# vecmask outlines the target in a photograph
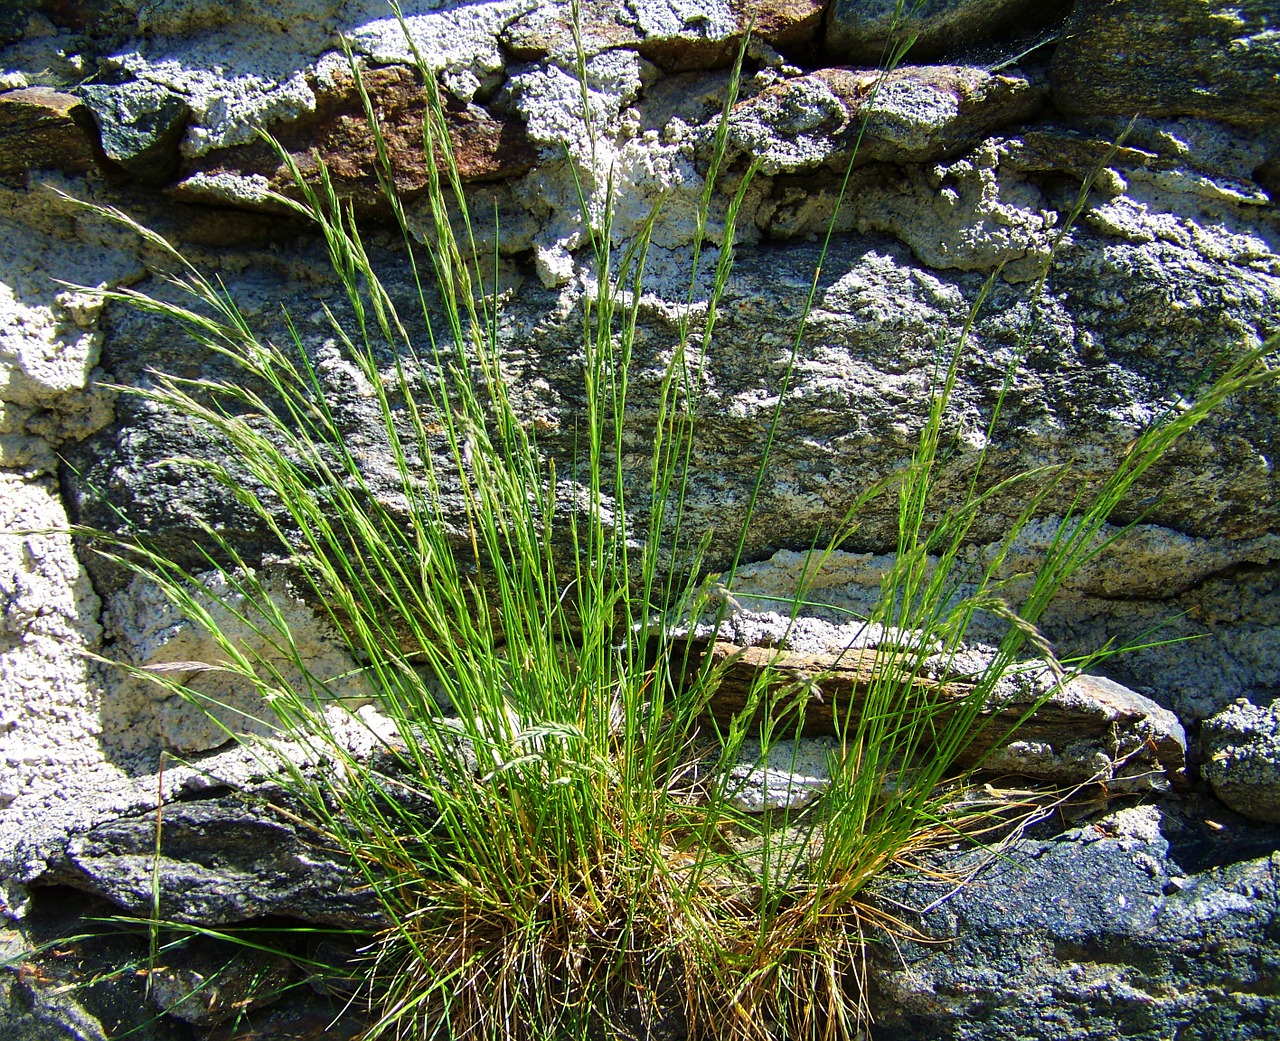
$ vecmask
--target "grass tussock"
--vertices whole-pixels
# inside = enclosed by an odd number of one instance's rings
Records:
[[[115,555],[154,582],[219,644],[217,667],[261,695],[264,755],[293,748],[276,762],[319,833],[350,856],[383,902],[387,926],[370,944],[364,994],[374,1009],[369,1037],[564,1038],[678,1029],[715,1039],[854,1038],[867,1018],[860,972],[868,934],[906,928],[864,899],[869,881],[928,846],[990,824],[989,815],[959,806],[944,787],[996,681],[1028,655],[1050,653],[1035,625],[1061,584],[1103,548],[1102,526],[1150,466],[1181,436],[1234,394],[1270,380],[1269,345],[1234,358],[1190,405],[1169,412],[1138,438],[1101,489],[1085,500],[1061,470],[1022,475],[1029,501],[1006,546],[1052,495],[1072,503],[1026,596],[1010,604],[1000,551],[964,597],[953,565],[983,504],[1011,483],[983,488],[979,464],[966,503],[939,519],[930,518],[945,416],[972,325],[942,335],[932,407],[914,457],[891,484],[871,489],[833,531],[831,549],[855,533],[858,511],[872,495],[898,495],[900,544],[872,622],[917,635],[886,647],[860,711],[839,716],[830,790],[811,807],[754,818],[734,810],[726,769],[748,736],[767,749],[793,740],[793,730],[757,710],[795,679],[764,671],[739,718],[714,731],[702,721],[719,676],[694,660],[673,627],[690,619],[721,620],[732,602],[733,569],[710,579],[703,564],[709,535],[691,529],[685,510],[707,353],[734,258],[735,221],[756,167],[742,169],[714,251],[706,245],[713,194],[725,171],[727,119],[739,86],[734,73],[705,177],[686,306],[656,398],[642,403],[657,419],[645,485],[637,497],[619,462],[634,392],[630,378],[650,234],[663,215],[657,206],[634,240],[619,247],[610,228],[609,184],[579,183],[596,289],[582,300],[582,412],[573,466],[559,469],[513,401],[499,338],[501,285],[479,257],[432,70],[418,59],[429,99],[422,148],[441,160],[430,170],[428,247],[413,241],[371,101],[362,89],[388,203],[403,235],[403,257],[417,290],[405,299],[385,287],[356,221],[322,170],[314,183],[295,170],[297,198],[281,201],[315,224],[346,295],[329,313],[329,336],[362,382],[393,465],[396,503],[381,499],[332,406],[332,387],[311,343],[289,321],[282,342],[265,341],[224,290],[143,227],[134,230],[171,258],[184,303],[121,288],[107,296],[173,320],[238,374],[227,382],[157,374],[136,393],[215,432],[226,454],[180,460],[220,484],[276,536],[291,582],[341,634],[390,727],[375,731],[375,757],[355,756],[344,733],[368,725],[313,674],[262,574],[210,529],[207,565],[248,604],[238,619],[263,635],[273,653],[250,653],[224,633],[199,596],[198,577],[138,541]],[[1008,621],[995,661],[960,706],[920,696],[920,678],[958,652],[976,612]],[[704,265],[713,285],[704,309],[691,306]],[[762,447],[754,509],[779,416]]]

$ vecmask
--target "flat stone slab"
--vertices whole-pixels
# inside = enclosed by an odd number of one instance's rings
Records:
[[[212,927],[275,914],[328,925],[376,928],[383,920],[377,900],[354,867],[335,854],[328,854],[284,815],[267,805],[233,794],[164,806],[161,822],[161,852],[157,862],[155,811],[117,817],[69,839],[61,857],[51,859],[37,881],[42,885],[64,885],[100,896],[132,914],[148,918],[152,913],[152,876],[158,869],[161,919]]]
[[[1144,696],[1106,678],[1080,674],[1059,688],[1042,670],[1024,672],[999,688],[980,716],[972,740],[956,764],[1018,774],[1064,784],[1099,782],[1122,791],[1162,788],[1181,775],[1186,763],[1186,735],[1176,716]],[[907,655],[864,647],[841,652],[796,652],[765,646],[743,646],[723,640],[694,638],[690,675],[706,664],[722,673],[720,683],[707,706],[707,715],[724,724],[744,710],[752,691],[767,669],[775,675],[769,682],[781,699],[772,706],[775,719],[793,711],[800,732],[809,738],[838,733],[837,718],[855,721],[871,681],[898,659],[909,668]],[[962,678],[918,675],[910,684],[913,695],[945,712],[972,694],[973,684]]]

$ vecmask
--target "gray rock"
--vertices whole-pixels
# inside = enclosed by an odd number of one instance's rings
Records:
[[[904,3],[899,0],[834,0],[828,11],[825,44],[827,51],[834,59],[876,67],[887,60],[888,50],[914,35],[915,41],[908,55],[913,60],[957,57],[995,38],[1008,35],[1020,36],[1018,31],[1043,25],[1069,5],[1059,0],[1038,4],[1028,0],[917,0]]]
[[[1145,0],[1139,17],[1131,4],[1114,0],[1083,0],[1075,8],[1052,62],[1055,106],[1069,115],[1199,116],[1257,128],[1275,124],[1280,111],[1280,44],[1275,30],[1276,14],[1273,0],[1248,0],[1200,3],[1187,0]]]
[[[1254,145],[1196,124],[1150,123],[1120,164],[1124,193],[1098,199],[1058,251],[1046,301],[1030,304],[1034,283],[997,283],[961,369],[950,430],[960,437],[943,473],[943,497],[961,494],[1011,348],[1035,324],[1036,336],[987,458],[991,480],[1031,466],[1070,461],[1086,484],[1101,480],[1144,424],[1195,384],[1214,355],[1280,325],[1280,242],[1267,209],[1228,195],[1229,179],[1251,165]],[[747,553],[760,560],[782,547],[805,546],[868,485],[908,460],[924,410],[939,330],[958,330],[987,273],[999,264],[1027,279],[1047,260],[1069,195],[1054,187],[1057,169],[1081,176],[1106,153],[1106,141],[1043,125],[1033,134],[993,140],[949,163],[892,170],[874,162],[858,171],[842,216],[803,340]],[[1124,591],[1126,611],[1115,611],[1113,588],[1084,588],[1053,618],[1049,633],[1076,652],[1094,649],[1114,634],[1129,639],[1187,610],[1175,633],[1213,632],[1213,617],[1246,636],[1141,653],[1118,679],[1192,716],[1204,716],[1280,675],[1274,637],[1274,545],[1259,542],[1278,522],[1277,471],[1266,462],[1278,432],[1272,392],[1255,392],[1203,425],[1157,468],[1120,514],[1166,529],[1152,545],[1118,559],[1110,574],[1142,574],[1151,582]],[[691,530],[716,529],[709,565],[722,568],[747,501],[779,381],[817,257],[816,245],[786,240],[741,247],[707,363],[707,401],[689,502]],[[176,418],[126,396],[118,407],[119,425],[71,449],[66,488],[83,523],[116,528],[126,519],[199,568],[197,516],[215,523],[252,561],[279,549],[231,497],[163,459],[217,448]],[[515,256],[503,283],[517,288],[500,317],[500,338],[521,387],[520,402],[563,475],[571,472],[575,410],[582,406],[575,343],[587,266],[567,256],[571,281],[561,291],[544,290],[528,257]],[[672,248],[651,250],[652,287],[642,303],[631,418],[624,445],[640,496],[653,416],[645,407],[686,291],[687,252],[675,237]],[[275,301],[340,297],[319,254],[304,248],[289,258],[258,253],[244,273],[223,272],[228,288],[277,340],[288,334],[273,318]],[[154,318],[116,311],[104,343],[102,364],[122,382],[141,380],[148,364],[185,375],[231,375],[188,352],[172,331]],[[815,174],[805,190],[783,176],[763,184],[756,221],[800,235],[823,226],[823,180]],[[389,503],[397,500],[387,446],[373,427],[369,401],[334,383],[342,424],[369,459],[369,479]],[[896,537],[895,503],[883,499],[864,508],[854,549],[888,549]],[[1025,502],[1016,491],[990,500],[971,533],[978,544],[1000,539]],[[1221,541],[1211,562],[1192,571],[1156,562],[1182,560],[1178,533]],[[329,333],[315,302],[296,307],[304,344],[320,352]],[[384,252],[386,281],[406,300],[413,288],[401,263]],[[1175,158],[1177,146],[1205,154],[1209,174]]]
[[[264,703],[260,690],[241,676],[212,666],[225,660],[225,653],[204,628],[182,615],[155,585],[138,578],[111,600],[105,617],[117,662],[158,671],[170,682],[181,684],[182,693],[132,674],[119,676],[113,685],[111,702],[101,712],[104,723],[121,737],[117,747],[122,751],[133,737],[135,751],[147,752],[158,735],[162,746],[185,755],[211,750],[227,743],[229,735],[268,737],[278,734],[278,720]],[[209,573],[192,589],[202,607],[252,660],[270,664],[287,688],[305,690],[308,684],[288,655],[296,652],[308,663],[307,670],[352,712],[373,700],[374,693],[336,634],[300,598],[281,586],[263,591],[290,630],[291,651],[281,649],[279,635],[249,597],[233,587],[227,576]]]
[[[234,794],[165,806],[161,820],[162,845],[159,863],[160,917],[167,921],[215,926],[277,914],[324,925],[375,927],[382,920],[380,906],[354,867],[307,840],[294,824],[265,806]],[[52,858],[35,881],[45,885],[65,885],[101,896],[134,916],[152,916],[152,880],[155,869],[155,812],[110,819],[69,840],[59,858]]]
[[[1261,821],[1280,823],[1280,701],[1262,708],[1241,697],[1232,705],[1204,722],[1200,735],[1205,760],[1203,772],[1219,799],[1242,815]]]
[[[1220,856],[1199,866],[1205,807],[1164,804],[1111,813],[1082,828],[1047,839],[1022,839],[996,857],[974,852],[939,856],[930,862],[957,881],[891,881],[881,891],[897,915],[905,907],[931,907],[917,922],[930,943],[898,942],[879,949],[870,972],[877,1038],[893,1041],[927,1038],[960,1041],[1075,1038],[1081,1041],[1106,1041],[1119,1036],[1155,1041],[1172,1037],[1266,1039],[1280,1031],[1280,1011],[1270,967],[1279,954],[1274,926],[1280,853],[1262,854],[1266,835],[1236,826],[1241,841],[1232,842],[1230,830],[1214,838]]]
[[[1206,718],[1245,694],[1264,704],[1280,684],[1280,569],[1280,537],[1266,534],[1255,539],[1193,538],[1163,527],[1139,525],[1126,532],[1111,526],[1103,530],[1111,548],[1070,580],[1040,622],[1061,656],[1086,655],[1107,644],[1132,647],[1099,667],[1109,676],[1175,710],[1184,722]],[[892,555],[848,552],[831,553],[816,574],[806,552],[783,550],[740,570],[734,593],[747,610],[770,610],[794,596],[803,574],[810,574],[806,611],[837,622],[871,613]],[[1034,569],[1052,539],[1057,523],[1049,519],[1033,522],[1009,548],[1006,576]],[[1001,638],[1005,622],[978,614],[970,627],[969,639],[993,644]],[[997,546],[973,546],[962,556],[967,564],[991,559]],[[962,582],[958,593],[970,596],[975,588]]]
[[[583,4],[593,136],[574,131],[581,97],[563,5],[492,1],[410,5],[410,29],[450,100],[480,130],[473,198],[486,219],[500,197],[501,230],[477,229],[483,252],[499,257],[504,291],[498,332],[519,408],[556,464],[566,504],[580,497],[572,466],[582,409],[580,320],[594,285],[589,222],[610,207],[618,252],[661,198],[662,218],[650,250],[623,446],[631,504],[643,500],[656,420],[651,402],[689,294],[688,265],[715,124],[748,8],[761,17],[723,181],[712,192],[705,263],[723,246],[725,211],[749,155],[770,164],[743,196],[738,257],[707,359],[686,531],[714,530],[707,565],[721,569],[731,556],[826,228],[836,229],[795,364],[746,554],[764,567],[830,529],[867,484],[908,463],[921,425],[940,338],[959,329],[989,274],[1002,272],[976,325],[947,422],[941,502],[957,502],[984,447],[992,482],[1031,466],[1070,463],[1088,493],[1151,418],[1189,392],[1217,356],[1280,330],[1280,226],[1274,23],[1266,0],[1226,4],[1082,2],[1051,66],[1058,113],[1045,116],[1042,72],[998,73],[1024,50],[1052,37],[1065,5],[961,1],[916,4],[917,54],[971,66],[899,70],[867,113],[857,71],[791,67],[815,41],[817,2]],[[391,86],[376,102],[396,119],[398,157],[415,149],[412,54],[379,1],[300,0],[244,6],[217,0],[38,0],[9,11],[0,100],[4,285],[0,289],[0,464],[59,475],[76,520],[142,534],[198,571],[207,522],[255,563],[273,567],[282,547],[227,494],[172,457],[222,453],[219,443],[175,416],[125,396],[113,421],[103,381],[146,383],[148,365],[187,376],[235,376],[156,319],[49,289],[49,273],[80,284],[133,284],[170,264],[26,185],[29,168],[55,166],[43,181],[156,216],[180,240],[229,244],[192,258],[221,277],[261,330],[284,341],[283,301],[332,391],[345,439],[362,454],[375,496],[402,511],[386,439],[335,360],[320,306],[344,299],[314,241],[255,211],[271,174],[240,162],[262,128],[294,130],[293,155],[310,159],[345,62],[332,43],[340,30]],[[1155,830],[1125,830],[1113,815],[1066,836],[1036,835],[926,918],[951,946],[910,948],[910,969],[887,959],[875,967],[880,1036],[958,1039],[1275,1036],[1273,889],[1267,875],[1275,825],[1246,849],[1234,840],[1247,827],[1215,801],[1186,812],[1180,828],[1205,831],[1194,856],[1170,835],[1168,800]],[[1233,402],[1148,475],[1116,518],[1145,521],[1069,587],[1042,627],[1064,654],[1142,635],[1174,616],[1158,637],[1209,636],[1107,662],[1113,676],[1191,722],[1243,695],[1264,706],[1280,687],[1280,425],[1275,393],[1258,391]],[[19,605],[0,650],[0,736],[4,736],[0,862],[14,913],[39,902],[22,885],[62,880],[148,912],[156,778],[126,753],[159,741],[158,716],[68,650],[99,650],[100,610],[66,538],[8,536],[3,599]],[[290,824],[206,786],[165,795],[164,907],[196,919],[287,912],[314,921],[371,921],[341,863],[314,851]],[[85,102],[28,82],[74,84],[105,66],[178,97],[193,111],[181,147],[194,197],[226,208],[184,207],[136,183],[125,198],[93,173],[95,131]],[[1244,776],[1246,812],[1271,799],[1275,719],[1253,710],[1206,726],[1207,777],[1225,793]],[[5,974],[13,1015],[49,1036],[95,1036],[29,975]],[[886,39],[869,3],[835,3],[829,41],[845,62],[875,62]],[[986,501],[961,560],[976,569],[991,558],[1030,494],[1015,488]],[[146,104],[121,108],[106,94],[104,147],[122,161],[149,155]],[[846,555],[883,568],[897,537],[895,502],[870,504]],[[1008,559],[1014,573],[1033,564],[1074,486],[1054,495]],[[11,528],[59,526],[51,480],[13,500]],[[376,230],[362,228],[398,302],[412,301],[412,278]],[[348,183],[368,188],[368,152],[336,132],[320,154],[349,165]],[[852,133],[866,113],[870,129],[842,206],[835,204]],[[1019,345],[1024,347],[1001,425],[987,433],[991,405]],[[543,151],[536,166],[486,160],[524,135]],[[1072,232],[1060,235],[1081,183],[1103,167]],[[459,481],[444,472],[445,509],[458,516]],[[410,231],[432,241],[422,207],[409,207]],[[121,588],[120,576],[94,563],[99,592]],[[863,602],[830,585],[832,611]],[[695,315],[706,299],[706,271],[692,281]],[[939,863],[961,873],[974,862],[956,851]],[[1147,112],[1114,148],[1133,106]],[[340,118],[360,115],[349,89]],[[1043,299],[1032,291],[1052,256]]]
[[[0,977],[0,1033],[9,1041],[109,1041],[109,1036],[99,1020],[80,1006],[73,996],[17,978],[14,971],[5,971]]]
[[[1273,928],[1280,857],[1275,829],[1254,827],[1195,799],[1112,810],[1081,827],[1030,835],[992,852],[958,848],[928,856],[939,877],[889,877],[875,887],[870,897],[924,935],[924,944],[902,936],[873,947],[866,969],[877,1037],[892,1041],[1009,1041],[1013,1038],[1047,1041],[1065,1036],[1101,1041],[1121,1036],[1157,1041],[1176,1035],[1261,1041],[1274,1036],[1280,1015],[1267,968],[1279,954]],[[68,1036],[96,1040],[99,1020],[112,1009],[111,1021],[135,1022],[137,979],[131,977],[108,992],[99,986],[70,996],[38,979],[42,972],[67,971],[68,959],[32,962],[25,979],[12,969],[3,975],[11,1003],[0,1003],[0,1021],[21,1041],[60,1041]],[[292,991],[278,1008],[254,1012],[254,1026],[307,1024],[336,1013],[331,1000],[303,989]],[[21,939],[64,935],[83,911],[56,890],[46,890]],[[76,951],[76,965],[85,973],[113,968],[130,958],[145,960],[145,937],[137,936],[131,953],[119,935]],[[208,1035],[168,1019],[147,1023],[141,1035],[151,1041],[187,1041]],[[219,949],[207,946],[189,958],[180,949],[169,956],[180,973],[208,971],[220,961]],[[69,907],[57,934],[48,914],[62,904]],[[343,1038],[357,1024],[349,1017],[340,1021]]]
[[[1148,698],[1101,676],[1080,675],[1061,685],[1046,663],[1030,660],[996,680],[968,744],[956,753],[956,765],[1033,778],[1057,785],[1102,784],[1115,793],[1167,789],[1171,782],[1185,784],[1186,736],[1176,716]],[[779,699],[768,710],[775,720],[790,719],[796,700],[805,705],[798,731],[811,739],[849,733],[869,687],[893,665],[896,648],[919,646],[920,634],[850,621],[840,627],[806,615],[790,616],[736,610],[717,632],[705,622],[687,636],[682,628],[671,635],[688,639],[690,649],[677,643],[672,655],[696,673],[710,666],[720,681],[703,709],[725,733],[759,691],[762,676],[774,673],[771,689]],[[926,670],[917,672],[908,657],[906,665],[917,677],[911,686],[918,697],[935,706],[939,720],[946,718],[944,705],[971,696],[972,683],[991,667],[993,649],[970,645],[929,659]],[[778,726],[779,745],[748,781],[751,794],[744,802],[757,810],[772,800],[770,774],[784,775],[794,722]],[[821,745],[808,744],[794,785],[798,794],[820,790]],[[809,678],[816,690],[795,693],[796,676]],[[737,765],[751,772],[760,756],[758,749]]]
[[[1078,235],[1051,284],[1054,298],[1032,308],[1029,287],[998,285],[976,326],[975,353],[962,364],[952,431],[971,435],[944,469],[940,506],[960,493],[1011,344],[1038,320],[1038,343],[1016,392],[1006,398],[1001,430],[988,458],[989,482],[1032,466],[1070,459],[1084,482],[1100,481],[1145,422],[1197,381],[1211,352],[1227,349],[1259,321],[1280,321],[1280,278],[1198,260],[1194,251],[1164,243],[1130,244],[1085,232]],[[980,276],[927,271],[888,240],[836,238],[826,261],[816,303],[792,374],[791,409],[784,411],[768,482],[748,536],[747,553],[758,556],[784,545],[805,545],[868,485],[908,459],[923,418],[938,329],[958,329],[982,285]],[[817,246],[797,244],[744,250],[722,307],[717,343],[709,350],[698,464],[707,477],[689,495],[690,530],[716,529],[709,565],[721,566],[739,524],[774,405],[764,389],[777,384],[817,258]],[[152,467],[153,462],[198,450],[200,434],[150,404],[125,397],[118,405],[119,425],[72,452],[80,478],[68,475],[84,521],[110,528],[121,524],[113,509],[174,543],[196,535],[184,518],[203,516],[221,526],[250,555],[270,545],[224,492],[191,481],[181,466]],[[1162,491],[1145,520],[1190,533],[1245,539],[1275,524],[1275,475],[1262,454],[1277,432],[1270,392],[1256,392],[1251,405],[1210,419],[1158,468],[1139,497]],[[542,447],[572,456],[574,415],[581,398],[574,341],[581,333],[575,297],[537,290],[532,278],[501,316],[499,336],[528,382],[523,405],[545,425]],[[680,306],[681,289],[655,282],[641,312],[631,423],[624,440],[639,495],[653,416],[645,394],[660,378],[668,316]],[[203,366],[165,324],[142,314],[121,315],[103,347],[103,363],[122,380],[137,378],[149,364],[192,376]],[[334,385],[341,423],[371,456],[370,479],[396,495],[368,399]],[[244,294],[251,309],[317,290],[311,274],[306,288],[263,265],[247,276],[226,275],[229,291]],[[972,531],[974,540],[995,541],[1025,503],[1022,489],[991,498]],[[865,545],[887,544],[896,534],[896,503],[883,499],[865,508],[858,538]],[[323,315],[301,329],[305,342],[320,350],[326,335]],[[409,290],[406,270],[389,257],[384,278],[400,292]],[[1200,347],[1190,353],[1181,347],[1193,332]],[[740,343],[764,344],[765,350],[739,351]]]
[[[858,162],[920,163],[954,155],[972,146],[996,128],[1029,118],[1041,106],[1046,91],[1021,75],[997,76],[973,67],[900,67],[885,77],[874,71],[827,69],[781,83],[738,105],[730,118],[729,140],[736,148],[762,161],[764,174],[791,173],[825,164],[842,171],[856,151]]]
[[[588,59],[608,49],[630,47],[670,72],[722,66],[734,60],[749,24],[755,40],[794,54],[811,52],[820,33],[824,3],[820,0],[768,0],[754,3],[743,0],[718,0],[700,5],[664,0],[641,0],[624,8],[607,0],[587,0],[579,4],[579,40]],[[563,0],[553,3],[540,3],[503,28],[501,43],[517,61],[532,61],[549,57],[571,69],[578,50],[573,34],[571,4]]]
[[[279,1001],[287,991],[295,970],[283,952],[275,953],[246,946],[242,947],[208,936],[194,936],[178,949],[165,955],[163,964],[150,977],[150,999],[168,1015],[191,1024],[204,1027],[234,1019],[241,1019],[250,1012],[256,1017],[260,1010]]]
[[[168,182],[176,172],[179,162],[179,147],[191,109],[181,96],[161,86],[141,81],[116,84],[86,84],[76,91],[93,115],[100,131],[102,148],[106,156],[132,177],[148,185],[158,185]]]

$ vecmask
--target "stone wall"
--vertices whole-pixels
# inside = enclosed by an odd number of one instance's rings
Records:
[[[581,3],[588,134],[567,2],[405,3],[406,25],[446,94],[450,134],[477,214],[498,214],[500,231],[478,230],[507,290],[499,331],[523,409],[549,451],[569,458],[581,399],[575,338],[594,273],[571,168],[579,168],[593,210],[612,204],[614,238],[625,244],[663,197],[642,306],[632,422],[624,438],[640,482],[655,417],[641,402],[660,377],[688,286],[695,216],[733,58],[753,19],[741,96],[728,121],[728,174],[715,189],[704,269],[716,262],[729,200],[750,161],[761,162],[738,221],[737,263],[706,358],[706,407],[690,504],[695,525],[713,528],[712,564],[729,558],[826,229],[834,227],[758,511],[749,531],[742,593],[785,594],[798,579],[798,554],[868,486],[908,460],[923,419],[941,332],[958,330],[993,272],[948,422],[955,441],[944,490],[959,495],[979,451],[989,446],[990,480],[1040,464],[1069,463],[1084,486],[1097,485],[1144,426],[1190,391],[1217,357],[1280,333],[1280,26],[1271,0],[1220,3],[1185,0],[923,0],[908,19],[918,44],[874,91],[894,3],[884,0]],[[96,303],[66,283],[163,291],[166,258],[66,197],[119,206],[179,244],[199,268],[218,272],[251,319],[278,332],[283,301],[312,351],[324,351],[323,303],[338,297],[320,243],[266,192],[292,189],[278,156],[257,134],[268,129],[311,177],[322,160],[362,215],[394,291],[410,286],[376,191],[370,137],[339,37],[347,39],[383,120],[414,233],[427,236],[420,126],[425,94],[400,27],[379,0],[17,0],[0,13],[0,589],[0,863],[13,881],[32,882],[69,835],[146,804],[159,748],[208,750],[218,735],[92,658],[99,653],[143,663],[199,656],[190,630],[57,529],[70,521],[145,531],[193,564],[202,521],[216,525],[251,558],[270,552],[270,540],[226,496],[168,458],[199,447],[199,431],[112,386],[145,382],[147,369],[208,374],[211,363],[159,319]],[[1070,586],[1044,626],[1064,654],[1160,630],[1192,641],[1138,651],[1108,665],[1111,674],[1179,715],[1192,737],[1191,783],[1200,781],[1199,723],[1207,718],[1204,774],[1237,809],[1276,821],[1276,696],[1280,691],[1280,398],[1274,389],[1243,396],[1198,429],[1143,481],[1116,521],[1142,520]],[[874,503],[817,588],[832,607],[866,605],[893,545],[895,503]],[[974,532],[975,561],[1005,533],[1024,502],[1021,493],[994,498]],[[360,430],[360,397],[335,388],[374,474],[387,447]],[[985,446],[987,416],[1018,345],[1025,346],[1000,425]],[[1052,530],[1054,498],[1018,544],[1017,559],[1032,560]],[[1077,223],[1063,234],[1074,200],[1098,171]],[[843,205],[836,198],[861,133]],[[317,656],[334,653],[317,628]]]

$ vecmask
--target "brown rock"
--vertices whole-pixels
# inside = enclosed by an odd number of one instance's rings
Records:
[[[338,194],[369,210],[383,206],[373,137],[354,81],[347,77],[334,86],[319,89],[316,112],[273,129],[275,139],[309,181],[318,182],[321,162],[327,166]],[[407,199],[424,190],[429,182],[430,163],[441,160],[425,156],[422,129],[428,96],[411,69],[395,66],[366,72],[363,80],[378,118],[400,196]],[[291,175],[277,151],[267,142],[216,151],[192,164],[172,193],[182,200],[253,206],[264,188],[292,196],[298,194]],[[528,171],[538,157],[519,122],[499,120],[477,105],[448,107],[445,115],[454,154],[464,181],[498,180]]]
[[[83,173],[94,167],[94,155],[91,141],[82,124],[89,115],[79,98],[45,87],[36,86],[0,94],[0,179],[21,184],[30,170],[48,169],[71,173]]]

